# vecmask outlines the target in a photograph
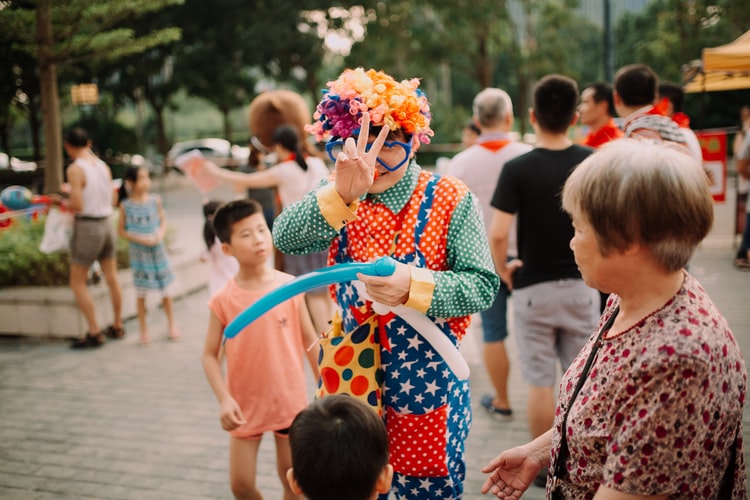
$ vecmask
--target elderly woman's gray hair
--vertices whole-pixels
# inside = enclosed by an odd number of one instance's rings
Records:
[[[709,232],[713,221],[713,204],[706,174],[697,162],[677,145],[646,143],[622,138],[607,144],[583,161],[568,178],[562,194],[562,206],[567,212],[584,218],[596,233],[600,250],[604,256],[613,251],[623,251],[634,244],[648,247],[656,261],[667,271],[676,271],[687,264],[697,246]]]

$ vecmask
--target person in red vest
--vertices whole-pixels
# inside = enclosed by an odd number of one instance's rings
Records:
[[[683,112],[684,96],[684,91],[680,85],[670,82],[664,82],[659,84],[658,91],[658,96],[660,101],[656,106],[663,108],[665,116],[670,117],[678,126],[684,137],[686,143],[691,155],[702,165],[703,159],[700,143],[696,135],[690,127],[690,118]]]
[[[606,143],[624,136],[624,132],[618,127],[614,120],[615,111],[612,94],[612,86],[605,82],[596,82],[587,86],[581,94],[581,101],[578,107],[580,115],[580,122],[591,129],[581,142],[582,145],[597,148]]]

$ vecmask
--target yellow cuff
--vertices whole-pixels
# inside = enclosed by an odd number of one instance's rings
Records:
[[[337,192],[334,184],[330,184],[321,188],[316,194],[321,213],[332,228],[337,230],[341,229],[344,225],[357,219],[356,212],[359,202],[356,200],[351,204],[347,206]]]
[[[409,266],[411,280],[408,300],[404,305],[424,313],[428,310],[431,304],[433,297],[435,285],[435,281],[432,272],[428,269]]]

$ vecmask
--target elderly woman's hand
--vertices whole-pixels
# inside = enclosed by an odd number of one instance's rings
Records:
[[[392,307],[404,304],[408,300],[411,281],[411,274],[408,265],[401,263],[397,263],[395,271],[391,276],[371,276],[358,273],[357,278],[365,284],[366,291],[372,300],[381,304]]]
[[[369,113],[363,112],[362,121],[358,138],[355,143],[354,137],[347,138],[344,144],[343,149],[337,156],[335,166],[335,186],[338,193],[346,204],[349,204],[368,192],[374,181],[376,170],[376,159],[389,133],[389,128],[384,125],[368,152],[367,147],[369,135]]]
[[[530,450],[528,444],[507,450],[500,454],[483,468],[482,472],[491,474],[480,489],[482,494],[489,493],[500,499],[519,499],[531,484],[536,475],[543,466],[534,457],[534,453]]]

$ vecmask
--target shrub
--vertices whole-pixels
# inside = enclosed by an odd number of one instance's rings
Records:
[[[44,230],[44,216],[37,220],[29,220],[24,217],[15,219],[8,229],[0,229],[0,288],[20,286],[62,286],[68,284],[69,270],[69,255],[65,252],[58,252],[50,254],[45,254],[38,250]],[[117,262],[120,269],[129,267],[127,242],[120,238],[117,247]]]

